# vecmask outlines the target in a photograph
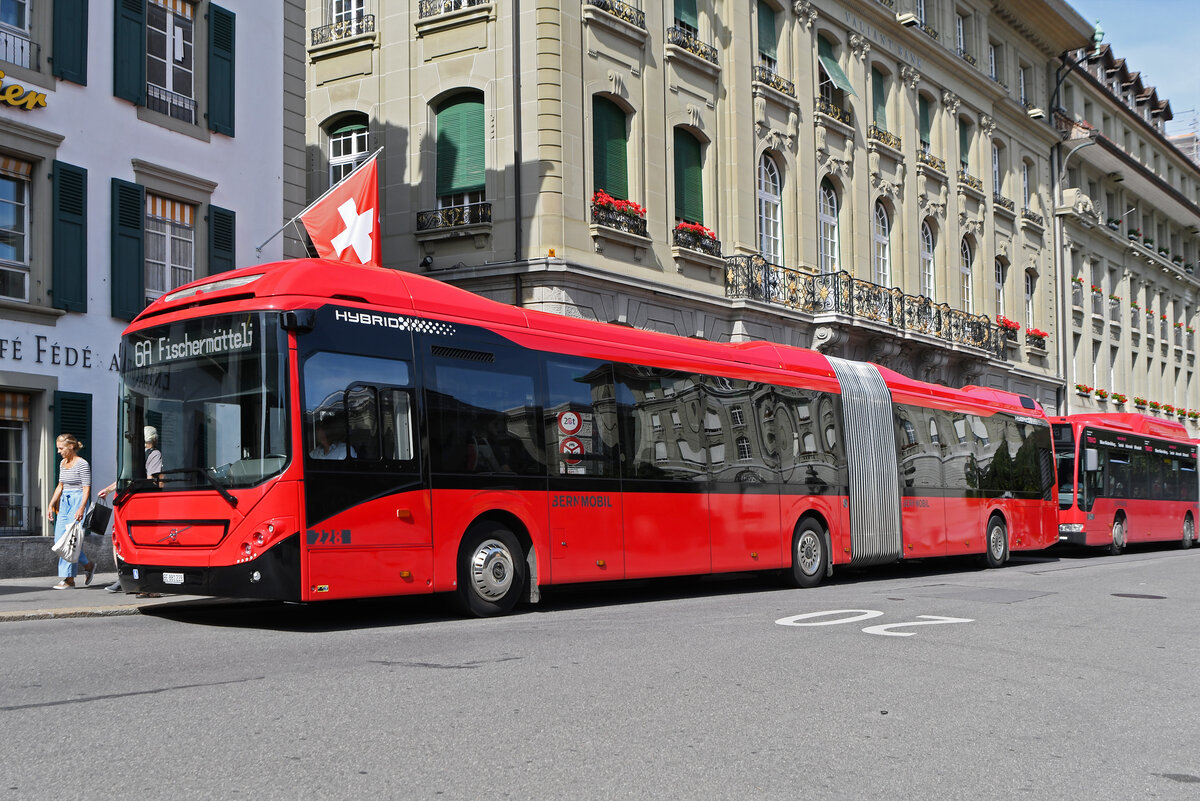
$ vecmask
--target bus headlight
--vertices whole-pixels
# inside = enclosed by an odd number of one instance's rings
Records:
[[[1059,533],[1080,533],[1084,531],[1084,525],[1079,523],[1075,523],[1071,524],[1059,524]]]

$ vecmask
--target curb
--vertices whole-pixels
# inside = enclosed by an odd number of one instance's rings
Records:
[[[79,618],[139,615],[144,605],[126,605],[122,606],[87,608],[46,609],[17,612],[0,612],[0,623],[11,622],[67,618]]]

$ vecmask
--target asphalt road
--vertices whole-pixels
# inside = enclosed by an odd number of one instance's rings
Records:
[[[1195,691],[1200,663],[1200,550],[1142,549],[1117,557],[1058,554],[984,572],[957,561],[838,573],[834,582],[813,590],[784,590],[764,576],[676,580],[550,590],[540,606],[499,620],[463,620],[439,597],[308,606],[202,601],[167,603],[135,616],[6,622],[0,628],[0,799],[619,798],[1200,799],[1200,702]]]

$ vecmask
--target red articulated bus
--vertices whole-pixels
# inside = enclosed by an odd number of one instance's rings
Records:
[[[911,558],[977,553],[998,567],[1012,550],[1046,548],[1058,539],[1051,432],[1041,408],[1030,398],[978,387],[956,390],[913,381],[884,368],[763,342],[719,344],[516,308],[413,273],[300,259],[213,276],[163,296],[139,315],[123,336],[120,475],[115,532],[123,587],[135,590],[303,601],[455,591],[472,614],[498,614],[550,584],[734,571],[781,570],[794,586],[815,586],[838,565],[870,565]],[[139,431],[156,426],[165,470],[157,479],[146,478]]]
[[[1186,549],[1196,540],[1197,501],[1198,497],[1197,446],[1182,424],[1133,413],[1107,413],[1051,417],[1056,455],[1060,509],[1059,540],[1070,544],[1106,547],[1111,554],[1120,553],[1128,543],[1177,541]]]

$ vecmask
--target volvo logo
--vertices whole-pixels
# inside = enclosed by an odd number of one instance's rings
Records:
[[[159,539],[156,544],[177,544],[179,534],[184,532],[191,528],[191,525],[171,529],[167,535]]]

